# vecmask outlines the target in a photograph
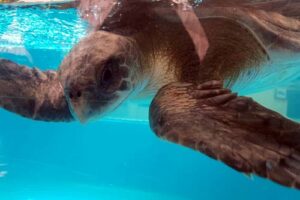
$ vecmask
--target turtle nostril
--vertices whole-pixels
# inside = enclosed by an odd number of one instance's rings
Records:
[[[69,94],[69,96],[72,100],[74,97],[71,91]]]
[[[82,96],[82,92],[80,91],[75,91],[77,90],[73,91],[75,90],[69,92],[69,98],[72,99],[80,98]]]

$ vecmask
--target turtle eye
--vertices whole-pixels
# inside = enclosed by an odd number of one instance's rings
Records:
[[[100,85],[109,85],[111,82],[113,78],[113,74],[112,69],[108,68],[105,68],[102,73],[101,82],[102,84]]]
[[[98,80],[99,80],[100,84],[100,89],[106,92],[114,92],[117,88],[118,90],[117,86],[119,85],[120,80],[119,67],[119,63],[118,59],[114,58],[109,58],[105,63],[103,68],[102,68],[100,76]]]

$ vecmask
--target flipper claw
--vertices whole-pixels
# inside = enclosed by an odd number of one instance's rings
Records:
[[[208,81],[201,84],[197,85],[197,89],[205,90],[206,89],[215,89],[222,88],[223,86],[223,81],[219,80],[211,80],[213,81]]]
[[[237,94],[235,93],[224,93],[226,94],[222,94],[214,97],[209,98],[205,100],[204,101],[203,103],[207,105],[214,106],[222,105],[237,97]]]
[[[197,99],[198,98],[204,98],[213,97],[218,95],[227,94],[231,92],[229,89],[213,89],[209,90],[199,90],[193,91],[192,96],[193,94],[193,97]]]

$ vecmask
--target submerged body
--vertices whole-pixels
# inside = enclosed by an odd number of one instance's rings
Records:
[[[225,7],[212,6],[195,8],[194,12],[198,17],[207,36],[209,47],[203,60],[200,61],[195,42],[183,24],[175,9],[166,1],[161,2],[135,1],[126,1],[99,25],[97,30],[78,43],[64,60],[58,72],[42,72],[19,66],[11,62],[2,60],[0,64],[0,96],[0,105],[9,110],[34,119],[52,121],[69,121],[77,118],[83,122],[95,117],[99,117],[118,107],[123,102],[131,98],[147,98],[156,95],[150,107],[150,125],[158,136],[205,153],[214,158],[221,160],[235,169],[247,173],[254,173],[271,179],[285,185],[300,188],[300,125],[291,121],[245,97],[239,97],[224,87],[237,89],[249,88],[257,80],[262,80],[263,87],[273,87],[273,79],[268,77],[276,70],[299,70],[292,65],[299,63],[300,41],[300,22],[293,18],[285,17],[279,14],[243,7]],[[283,78],[292,78],[293,72]],[[275,80],[280,84],[285,81]]]

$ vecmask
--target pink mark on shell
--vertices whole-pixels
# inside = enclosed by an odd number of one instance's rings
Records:
[[[104,19],[108,16],[115,4],[119,3],[118,2],[117,0],[81,0],[79,6],[82,17],[88,21],[93,27],[99,26],[103,23]]]
[[[172,0],[172,2],[178,4],[177,8],[176,6],[176,11],[182,22],[185,28],[189,34],[195,46],[198,55],[200,59],[200,61],[203,61],[209,47],[209,43],[204,29],[201,23],[193,10],[193,7],[189,4],[187,0],[182,0],[180,1],[176,0]]]

